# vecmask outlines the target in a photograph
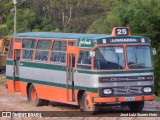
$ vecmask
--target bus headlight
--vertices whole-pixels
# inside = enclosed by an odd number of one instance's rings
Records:
[[[107,95],[112,94],[112,90],[110,89],[103,89],[103,94]]]
[[[152,88],[150,87],[144,87],[143,90],[145,93],[148,93],[152,91]]]

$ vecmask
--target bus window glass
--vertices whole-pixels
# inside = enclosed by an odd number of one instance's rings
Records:
[[[69,42],[68,45],[71,46],[75,46],[76,45],[75,42]]]
[[[39,40],[38,42],[37,49],[45,50],[49,50],[51,45],[51,40]]]
[[[66,55],[66,53],[64,52],[52,52],[51,55],[51,62],[56,62],[65,63]]]
[[[125,66],[124,51],[123,47],[117,47],[111,46],[113,47],[105,47],[97,48],[95,52],[94,67],[95,69],[99,70],[103,70],[118,69],[123,69]]]
[[[22,59],[27,60],[32,60],[35,46],[36,44],[36,40],[32,40],[26,39],[28,40],[22,40]]]
[[[22,44],[22,48],[30,48],[34,49],[36,42],[36,40],[23,40]]]
[[[55,41],[52,49],[50,61],[53,62],[61,63],[65,63],[66,61],[66,42],[56,41]]]
[[[49,52],[52,41],[50,40],[39,40],[38,43],[37,47],[36,52],[35,60],[42,61],[48,61]]]
[[[20,39],[16,39],[15,42],[20,43],[22,41]]]
[[[22,50],[22,57],[23,59],[27,59],[31,60],[33,58],[33,54],[34,50]]]
[[[10,49],[9,52],[9,56],[8,56],[11,60],[13,57],[13,47],[14,41],[15,40],[11,39]]]
[[[61,42],[60,51],[66,51],[66,42]]]
[[[56,41],[55,40],[52,50],[55,51],[66,51],[66,42]]]
[[[86,69],[91,69],[91,62],[90,51],[87,51],[84,50],[80,51],[78,62],[77,67],[77,68]]]
[[[35,60],[46,61],[48,60],[48,57],[49,51],[37,51],[36,53]]]
[[[152,67],[151,54],[150,47],[148,46],[127,46],[127,53],[128,63],[128,67],[131,69],[137,69],[146,68],[150,68]]]

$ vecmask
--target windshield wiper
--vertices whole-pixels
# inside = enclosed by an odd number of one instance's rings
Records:
[[[145,66],[145,64],[143,63],[132,63],[128,65],[129,67],[134,66]]]

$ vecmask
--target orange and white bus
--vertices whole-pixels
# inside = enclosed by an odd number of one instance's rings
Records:
[[[85,34],[65,33],[43,32],[32,32],[13,34],[10,41],[10,48],[7,60],[6,73],[6,80],[9,92],[21,92],[22,96],[27,96],[30,103],[36,106],[41,106],[46,104],[50,101],[54,101],[69,104],[79,105],[84,111],[97,111],[100,104],[126,104],[131,111],[140,111],[143,109],[145,101],[150,101],[155,99],[154,90],[153,92],[154,81],[150,40],[148,37],[138,36],[132,36],[129,27],[115,27],[113,30],[111,35],[101,34]]]

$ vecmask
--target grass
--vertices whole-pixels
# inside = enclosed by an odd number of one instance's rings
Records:
[[[0,74],[0,84],[1,86],[5,86],[6,82],[6,78],[5,74]]]
[[[156,99],[156,101],[160,102],[160,96],[157,96]]]

